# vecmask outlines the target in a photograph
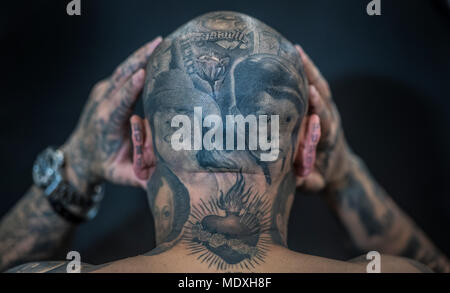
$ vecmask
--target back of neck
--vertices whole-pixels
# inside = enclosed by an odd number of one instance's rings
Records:
[[[295,180],[291,171],[279,178],[274,178],[268,183],[265,175],[236,172],[177,172],[164,165],[159,165],[148,184],[148,193],[150,206],[154,216],[157,247],[156,251],[164,251],[181,242],[190,252],[209,252],[217,255],[229,263],[238,262],[245,258],[249,259],[260,257],[269,245],[281,245],[286,246],[288,216],[292,203],[295,190]]]

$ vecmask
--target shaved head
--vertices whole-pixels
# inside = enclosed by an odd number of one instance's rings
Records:
[[[259,115],[277,115],[279,135],[279,155],[273,160],[293,163],[292,150],[297,138],[299,127],[307,108],[307,82],[303,72],[301,60],[294,46],[276,31],[263,23],[249,16],[232,12],[212,12],[196,18],[181,27],[165,39],[153,54],[149,62],[144,95],[144,109],[153,131],[155,149],[159,161],[166,163],[173,168],[191,171],[202,169],[215,170],[239,170],[264,173],[269,182],[274,174],[270,174],[267,164],[261,158],[262,148],[248,146],[252,134],[247,131],[246,147],[243,151],[236,147],[233,152],[226,148],[226,118],[231,115],[247,117],[254,114],[258,120]],[[222,130],[217,133],[223,135],[222,148],[216,143],[213,149],[193,147],[195,136],[191,142],[191,149],[173,154],[172,137],[177,128],[170,126],[174,116],[184,114],[193,119],[195,115],[194,110],[201,107],[203,118],[209,115],[216,115],[222,118]]]
[[[165,39],[150,57],[147,69],[147,78],[144,91],[144,107],[152,151],[146,154],[156,160],[156,167],[148,183],[149,202],[155,218],[159,251],[164,251],[175,245],[182,237],[192,246],[216,255],[222,260],[219,264],[237,264],[254,261],[264,253],[264,242],[272,242],[281,245],[286,245],[287,229],[287,220],[295,189],[294,163],[298,161],[297,155],[308,108],[307,85],[300,56],[293,45],[272,28],[249,16],[232,12],[212,12],[196,18],[181,27]],[[153,163],[150,159],[146,162],[137,161],[135,169],[148,172]]]

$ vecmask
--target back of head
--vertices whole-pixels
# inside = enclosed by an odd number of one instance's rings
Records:
[[[240,170],[245,173],[264,173],[269,180],[277,174],[268,174],[263,166],[281,161],[291,163],[293,159],[288,149],[295,142],[299,127],[306,109],[306,82],[302,71],[300,57],[292,44],[274,30],[256,19],[235,12],[213,12],[196,18],[183,26],[166,38],[150,58],[144,96],[144,109],[153,133],[154,143],[159,163],[167,164],[170,168],[190,172],[205,171],[233,171]],[[271,133],[276,127],[271,118],[278,119],[278,130]]]
[[[180,28],[164,40],[149,59],[144,96],[144,109],[152,133],[153,147],[157,162],[155,171],[148,183],[149,200],[156,222],[157,244],[172,244],[183,235],[193,246],[200,245],[208,252],[215,253],[226,263],[231,264],[255,257],[264,251],[260,245],[262,240],[283,244],[286,240],[287,217],[295,187],[295,179],[292,168],[301,125],[307,109],[307,82],[304,76],[300,57],[292,44],[270,27],[246,15],[230,12],[212,12],[194,19]],[[213,249],[221,246],[221,251]]]

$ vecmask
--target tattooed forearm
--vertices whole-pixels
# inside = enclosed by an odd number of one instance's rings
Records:
[[[143,68],[147,63],[148,58],[160,42],[162,38],[157,38],[145,45],[131,55],[121,64],[117,68],[110,77],[97,83],[94,87],[80,117],[77,127],[63,147],[67,155],[68,177],[81,193],[85,193],[93,186],[103,180],[108,180],[113,183],[138,186],[143,186],[130,170],[132,163],[129,156],[131,152],[129,138],[129,119],[144,84],[145,72]]]
[[[359,248],[363,250],[376,250],[382,253],[402,256],[414,259],[425,264],[437,272],[449,272],[450,264],[447,259],[431,242],[426,236],[414,223],[391,199],[369,174],[362,161],[353,156],[350,163],[350,171],[342,185],[331,188],[327,191],[327,200],[342,221]]]
[[[16,205],[8,214],[6,214],[0,223],[0,272],[11,266],[26,262],[47,259],[53,256],[65,247],[66,241],[73,230],[73,226],[67,222],[54,212],[51,206],[38,187],[32,187],[28,192]]]
[[[64,169],[62,173],[64,179],[71,183],[79,192],[87,196],[91,195],[91,187],[103,180],[107,179],[114,183],[141,186],[143,182],[139,182],[131,171],[132,165],[130,158],[129,126],[128,120],[133,110],[134,105],[143,87],[145,78],[145,71],[143,67],[147,64],[148,58],[161,41],[160,37],[142,47],[120,64],[111,76],[95,85],[88,99],[75,130],[66,142],[61,148],[65,155]],[[68,223],[53,212],[52,208],[38,188],[33,187],[27,194],[3,219],[0,223],[0,270],[19,263],[51,257],[62,244],[73,229],[72,225]]]

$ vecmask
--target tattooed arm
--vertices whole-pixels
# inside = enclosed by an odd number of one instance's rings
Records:
[[[146,186],[133,174],[130,153],[129,131],[128,120],[131,115],[133,107],[144,84],[145,72],[143,68],[152,52],[162,39],[158,38],[144,46],[137,51],[118,67],[111,77],[97,84],[91,93],[76,129],[62,149],[66,156],[66,163],[63,171],[68,181],[83,194],[92,185],[106,179],[114,183],[138,186]],[[34,185],[27,193],[0,222],[0,271],[17,264],[32,261],[47,259],[55,256],[55,252],[64,249],[66,241],[75,227],[55,213],[40,189]]]
[[[331,96],[330,90],[327,83],[313,63],[298,45],[298,49],[305,67],[305,72],[310,83],[310,112],[319,115],[321,123],[322,133],[318,146],[317,157],[313,172],[305,181],[302,188],[306,191],[322,191],[328,204],[342,222],[359,249],[364,250],[376,250],[382,253],[402,256],[413,259],[425,264],[436,272],[450,272],[450,264],[448,260],[432,243],[423,232],[415,224],[392,200],[379,184],[373,179],[361,160],[351,152],[347,145],[341,128],[339,114]]]
[[[350,155],[349,159],[350,170],[341,183],[337,184],[326,189],[326,199],[330,205],[349,232],[357,247],[365,251],[374,250],[387,254],[402,256],[416,260],[426,265],[436,272],[450,272],[449,262],[443,254],[434,246],[421,229],[416,226],[412,219],[403,212],[393,201],[383,189],[372,177],[362,161],[354,155]]]
[[[3,219],[0,223],[0,271],[17,264],[29,261],[53,257],[59,248],[63,246],[74,227],[64,220],[55,213],[40,189],[36,187],[32,187],[20,201],[16,205]]]

